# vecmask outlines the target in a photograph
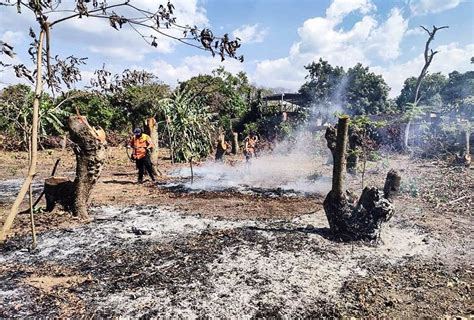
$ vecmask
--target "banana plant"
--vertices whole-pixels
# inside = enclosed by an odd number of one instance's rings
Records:
[[[211,133],[215,130],[215,124],[211,122],[212,115],[200,99],[193,97],[190,91],[186,87],[175,91],[171,98],[162,100],[162,108],[167,117],[172,155],[175,161],[180,162],[188,162],[192,159],[199,159],[207,157],[210,153],[212,149]]]

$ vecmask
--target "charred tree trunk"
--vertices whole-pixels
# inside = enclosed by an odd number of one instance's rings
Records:
[[[237,154],[239,153],[239,148],[238,133],[236,132],[232,132],[233,137],[232,142],[232,154],[236,155]]]
[[[158,150],[159,139],[158,134],[157,123],[154,117],[153,117],[145,119],[145,123],[144,130],[146,134],[150,136],[151,139],[154,146],[153,150],[150,156],[153,164],[153,169],[155,176],[161,175],[161,173],[157,168],[158,164],[159,148]]]
[[[72,205],[74,202],[74,182],[64,177],[58,177],[52,176],[52,177],[45,179],[44,190],[45,197],[46,201],[46,211],[50,212],[54,210],[55,206],[59,203],[65,210],[70,211],[72,210]]]
[[[374,187],[366,187],[363,191],[361,197],[355,205],[349,200],[344,191],[344,176],[346,169],[346,148],[348,132],[348,117],[340,118],[337,127],[336,144],[332,150],[334,161],[332,185],[332,189],[328,194],[323,204],[330,228],[335,239],[345,241],[354,241],[359,240],[370,241],[379,240],[382,223],[388,221],[392,216],[394,211],[393,206],[389,199],[394,196],[399,187],[400,181],[400,177],[395,171],[391,170],[388,174],[384,189],[385,193]],[[326,137],[334,138],[330,128],[326,132]],[[328,146],[333,143],[328,140]]]
[[[348,127],[348,131],[346,140],[346,144],[348,144],[348,150],[345,154],[347,160],[345,170],[349,173],[353,174],[357,173],[357,167],[359,162],[359,158],[360,148],[362,144],[362,140],[360,134],[352,129]],[[339,124],[335,126],[331,126],[326,129],[325,136],[327,143],[328,148],[329,148],[334,160],[335,158],[335,152],[337,143],[338,129]]]
[[[463,153],[462,154],[462,161],[464,166],[469,167],[470,167],[471,162],[470,145],[470,133],[469,129],[466,129],[464,132],[465,145],[465,149]]]
[[[144,130],[147,135],[149,135],[151,139],[154,146],[154,147],[153,151],[151,155],[151,159],[153,163],[156,163],[158,159],[158,142],[159,144],[157,125],[155,118],[151,117],[146,119],[145,122]]]
[[[339,119],[337,128],[336,143],[333,155],[334,155],[333,177],[332,180],[332,191],[338,198],[342,197],[344,192],[345,174],[347,161],[346,160],[346,151],[348,131],[348,127],[349,117],[343,117]]]
[[[337,131],[336,127],[332,126],[328,126],[325,133],[325,138],[327,142],[327,147],[330,149],[333,159],[335,158],[335,154],[334,154],[336,147],[336,135],[337,137],[336,129]]]
[[[105,132],[101,129],[95,129],[89,125],[85,117],[81,116],[71,116],[68,121],[68,125],[71,139],[76,145],[74,149],[76,156],[76,176],[74,182],[74,194],[72,206],[72,212],[75,216],[88,217],[87,209],[92,189],[96,183],[100,176],[106,156],[106,147]]]
[[[218,161],[224,161],[224,157],[227,150],[227,144],[225,140],[225,136],[222,132],[219,136],[217,143],[215,156],[215,160]]]
[[[391,169],[388,173],[385,181],[384,190],[384,197],[389,200],[392,201],[392,200],[399,192],[401,180],[400,176],[395,170]]]

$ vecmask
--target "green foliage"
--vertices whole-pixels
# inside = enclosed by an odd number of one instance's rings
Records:
[[[109,99],[106,95],[98,93],[92,93],[85,91],[74,90],[68,93],[68,96],[59,97],[58,102],[62,99],[69,99],[63,103],[63,109],[71,115],[77,111],[82,115],[86,116],[89,122],[95,126],[99,126],[108,132],[109,130],[118,131],[123,130],[127,122],[125,116],[119,112],[119,109],[113,107]]]
[[[247,123],[244,125],[244,129],[242,133],[244,137],[249,135],[250,133],[254,133],[254,134],[260,131],[258,123],[254,122],[249,122],[251,123]]]
[[[304,95],[309,102],[325,105],[330,104],[334,99],[334,93],[337,92],[344,77],[345,73],[344,69],[338,66],[334,67],[320,58],[318,63],[313,62],[304,68],[310,73],[306,76],[307,82],[299,89],[300,93]]]
[[[64,133],[64,129],[65,119],[70,115],[67,111],[62,109],[56,105],[54,105],[52,99],[42,99],[40,103],[39,116],[39,133],[41,137],[45,137],[51,135],[58,135]]]
[[[359,62],[357,65],[349,69],[346,75],[347,79],[346,91],[342,93],[344,105],[350,110],[353,115],[376,114],[387,112],[389,108],[389,105],[387,101],[389,88],[382,76],[369,72],[369,67],[364,67]]]
[[[169,86],[159,83],[148,83],[140,85],[127,85],[121,90],[115,93],[110,97],[110,101],[114,108],[117,108],[119,113],[121,113],[122,117],[130,122],[133,127],[137,127],[146,118],[162,113],[159,101],[169,96]]]
[[[357,130],[368,130],[372,128],[380,128],[386,125],[386,121],[376,121],[372,120],[366,115],[360,115],[362,116],[357,116],[350,119],[349,125],[356,129]]]
[[[440,73],[427,74],[422,81],[420,86],[419,95],[420,99],[418,105],[435,107],[437,110],[443,103],[441,94],[441,91],[447,83],[446,77]],[[417,78],[415,77],[410,77],[405,80],[404,85],[399,96],[397,97],[396,101],[398,109],[403,112],[409,111],[410,105],[414,103],[415,93]]]
[[[420,120],[426,113],[428,111],[429,107],[420,105],[415,103],[407,103],[404,109],[404,113],[402,119],[404,121],[416,120]]]
[[[170,99],[164,100],[161,104],[165,113],[170,118],[168,123],[173,153],[175,161],[182,162],[187,162],[193,159],[199,159],[207,157],[212,149],[211,134],[215,129],[211,121],[211,114],[208,107],[203,104],[199,99],[195,99],[190,91],[185,88],[176,90]]]
[[[213,71],[211,75],[200,75],[180,84],[180,89],[186,88],[191,94],[193,98],[200,99],[203,103],[209,107],[210,112],[214,115],[214,119],[220,127],[229,128],[233,124],[240,122],[250,110],[250,103],[251,97],[258,91],[254,87],[250,85],[247,76],[244,72],[239,72],[235,76],[221,67]]]
[[[309,80],[298,90],[309,101],[308,106],[320,105],[323,111],[331,110],[331,105],[340,105],[344,107],[346,112],[354,115],[371,114],[376,114],[389,111],[388,94],[389,88],[382,77],[370,72],[368,67],[363,67],[360,63],[346,71],[341,67],[333,67],[326,61],[320,59],[318,63],[314,62],[305,67],[310,74],[305,78]]]
[[[0,130],[6,134],[15,135],[21,135],[23,147],[26,149],[31,128],[34,94],[30,87],[20,84],[7,87],[2,90],[0,94]],[[63,133],[64,127],[64,119],[67,114],[67,112],[58,107],[47,94],[43,94],[40,102],[39,111],[39,127],[40,139],[48,135],[55,135]]]

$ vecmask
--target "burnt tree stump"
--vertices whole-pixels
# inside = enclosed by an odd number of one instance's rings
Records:
[[[65,210],[70,211],[72,210],[73,199],[74,193],[74,183],[68,179],[63,177],[58,177],[52,176],[52,177],[45,179],[44,187],[44,191],[46,202],[46,211],[50,212],[54,210],[56,204],[60,204]]]
[[[74,182],[62,177],[53,177],[46,179],[44,189],[47,205],[46,211],[52,211],[57,203],[61,204],[65,210],[72,212],[74,216],[79,216],[83,218],[88,217],[87,208],[92,190],[100,176],[106,156],[106,143],[105,132],[101,129],[95,129],[89,125],[86,118],[82,116],[71,116],[68,120],[68,127],[71,139],[75,144],[73,148],[76,156],[76,174]]]
[[[332,188],[325,199],[323,204],[330,228],[335,239],[343,241],[355,241],[359,240],[368,241],[374,241],[379,240],[383,222],[386,222],[393,216],[394,210],[391,200],[397,192],[399,188],[401,179],[397,172],[392,170],[388,173],[383,192],[375,187],[366,187],[355,205],[348,199],[347,194],[344,190],[344,177],[346,169],[346,151],[348,135],[348,117],[343,117],[339,119],[337,127],[336,139],[336,144],[332,150],[334,160]],[[328,128],[326,136],[333,138],[333,130]],[[328,140],[328,147],[330,143]]]
[[[86,117],[80,116],[71,116],[68,121],[68,127],[71,139],[75,144],[74,151],[76,155],[76,174],[74,182],[74,196],[72,208],[73,215],[83,217],[88,217],[87,209],[92,189],[100,177],[106,157],[106,141],[104,129],[96,129],[88,124]]]
[[[232,146],[231,153],[235,155],[239,153],[239,146],[238,133],[236,132],[232,132]]]

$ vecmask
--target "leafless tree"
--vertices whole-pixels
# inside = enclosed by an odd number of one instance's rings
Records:
[[[417,79],[415,90],[415,94],[413,103],[411,108],[416,108],[421,98],[420,93],[419,95],[421,85],[423,78],[427,75],[429,67],[434,57],[439,51],[434,51],[430,47],[431,42],[432,42],[435,36],[436,32],[442,29],[449,28],[448,26],[437,27],[433,25],[432,31],[423,26],[419,26],[428,33],[428,38],[425,45],[424,54],[424,59],[425,63]],[[410,118],[405,128],[404,143],[404,149],[407,150],[408,148],[409,133],[411,124],[411,120]]]

